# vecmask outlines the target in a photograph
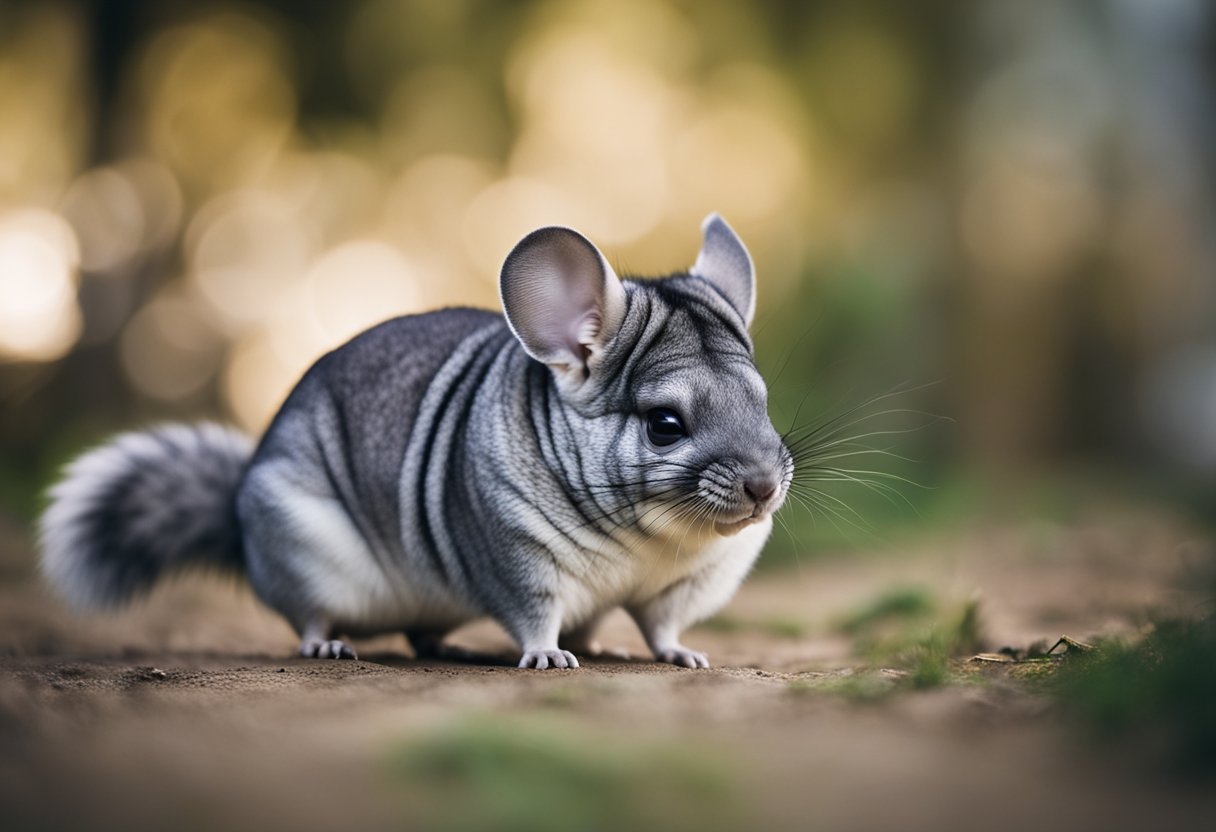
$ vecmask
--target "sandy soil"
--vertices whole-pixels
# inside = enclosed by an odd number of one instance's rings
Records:
[[[1122,510],[1064,526],[1040,523],[978,531],[886,552],[805,561],[798,568],[755,575],[727,612],[727,624],[695,629],[686,642],[709,653],[715,668],[693,672],[640,661],[592,660],[578,671],[515,671],[509,641],[491,624],[468,627],[454,639],[503,662],[474,665],[414,661],[400,637],[360,643],[361,662],[290,659],[294,637],[239,584],[194,576],[161,587],[147,601],[117,615],[80,617],[69,614],[38,585],[23,530],[9,523],[0,534],[0,815],[4,829],[290,829],[477,828],[491,821],[504,828],[616,827],[628,821],[672,828],[984,829],[1207,829],[1216,812],[1216,783],[1174,781],[1144,768],[1126,748],[1085,742],[1044,698],[1007,680],[898,694],[871,705],[851,702],[824,684],[858,671],[850,642],[833,627],[842,614],[894,584],[926,585],[944,600],[980,597],[984,632],[991,647],[1048,638],[1134,632],[1149,608],[1194,613],[1203,603],[1199,573],[1213,542],[1157,514]],[[600,641],[643,655],[642,642],[622,615],[609,620]],[[531,774],[530,761],[540,756],[552,766]]]

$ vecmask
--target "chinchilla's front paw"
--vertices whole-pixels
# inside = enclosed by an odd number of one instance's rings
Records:
[[[566,669],[578,668],[579,664],[574,654],[566,650],[555,649],[547,650],[529,650],[525,652],[518,665],[519,668],[534,668],[540,670],[551,668]]]
[[[656,651],[655,656],[657,661],[681,666],[689,668],[709,668],[709,662],[706,654],[688,649],[679,644],[674,646]]]

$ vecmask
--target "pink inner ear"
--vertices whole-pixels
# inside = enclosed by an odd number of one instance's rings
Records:
[[[593,343],[601,328],[601,319],[598,310],[591,310],[576,321],[572,333],[575,343],[584,348]]]
[[[589,376],[589,369],[587,363],[593,353],[590,346],[594,342],[601,328],[601,320],[598,310],[592,310],[577,319],[571,330],[572,339],[570,347],[584,367],[584,377]]]
[[[607,263],[592,244],[572,230],[552,227],[535,231],[519,243],[505,261],[500,281],[505,311],[514,332],[531,356],[554,367],[577,363],[585,365],[605,337],[611,335],[625,307],[624,289]]]
[[[554,282],[538,293],[533,302],[537,304],[536,314],[532,321],[531,335],[549,350],[556,354],[564,352],[584,362],[589,354],[588,346],[594,342],[601,329],[601,318],[594,292],[571,271],[555,275]]]

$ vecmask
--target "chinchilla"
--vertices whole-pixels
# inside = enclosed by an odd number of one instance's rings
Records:
[[[768,418],[766,387],[755,365],[748,331],[755,309],[754,270],[748,251],[725,221],[713,214],[703,224],[703,245],[691,269],[660,279],[620,279],[593,243],[569,228],[547,226],[526,236],[507,256],[499,277],[504,316],[474,309],[450,309],[388,320],[320,358],[297,384],[257,446],[236,431],[210,424],[171,425],[123,435],[71,463],[41,520],[42,566],[53,585],[78,606],[118,606],[181,565],[210,564],[244,571],[257,595],[298,630],[304,657],[355,658],[346,638],[392,631],[405,632],[418,655],[443,655],[445,634],[476,617],[491,616],[523,649],[519,667],[578,667],[576,653],[593,652],[595,626],[607,612],[622,606],[633,616],[657,660],[692,667],[708,667],[706,656],[681,644],[682,630],[718,610],[731,598],[761,551],[793,475],[793,458]]]

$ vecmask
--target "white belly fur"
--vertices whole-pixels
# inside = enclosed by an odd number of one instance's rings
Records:
[[[559,593],[563,611],[563,629],[569,629],[617,606],[642,603],[661,594],[665,589],[698,571],[713,565],[712,584],[704,590],[715,609],[729,599],[748,572],[771,533],[773,520],[769,517],[728,537],[720,536],[707,526],[697,531],[680,529],[670,534],[653,538],[637,536],[626,558],[595,557],[579,560],[585,567],[562,580]]]

